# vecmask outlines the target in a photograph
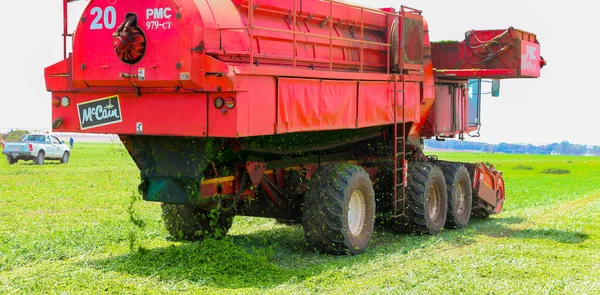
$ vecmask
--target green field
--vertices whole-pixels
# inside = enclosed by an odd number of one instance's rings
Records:
[[[475,221],[465,230],[445,230],[438,236],[401,235],[377,228],[370,247],[365,253],[355,256],[334,256],[309,252],[305,245],[301,226],[283,226],[269,219],[236,217],[229,236],[222,240],[207,240],[200,243],[170,242],[161,221],[159,204],[143,202],[137,192],[140,173],[120,144],[77,144],[69,164],[61,165],[49,162],[42,167],[23,162],[10,166],[0,158],[0,294],[93,294],[104,293],[149,294],[182,293],[207,294],[499,294],[598,294],[600,290],[600,158],[581,157],[448,153],[438,153],[441,159],[467,161],[489,161],[504,173],[508,193],[504,212],[487,220]],[[569,170],[567,174],[547,174],[557,169]]]

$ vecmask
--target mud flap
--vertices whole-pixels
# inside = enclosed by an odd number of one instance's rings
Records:
[[[194,199],[194,193],[190,192],[189,181],[186,186],[186,181],[181,180],[174,178],[156,178],[154,177],[145,179],[139,187],[141,193],[146,201],[160,202],[172,204],[192,204],[196,203]]]

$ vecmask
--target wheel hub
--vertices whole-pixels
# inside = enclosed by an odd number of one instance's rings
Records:
[[[366,206],[365,197],[362,191],[356,189],[352,194],[348,206],[348,225],[350,232],[354,236],[359,235],[362,231],[366,218]]]
[[[430,185],[429,190],[427,201],[427,205],[428,213],[431,219],[432,220],[436,220],[439,216],[441,212],[440,207],[441,209],[441,196],[440,192],[438,188],[435,184],[431,184],[433,185]]]
[[[458,215],[462,216],[464,214],[466,207],[466,201],[468,197],[467,195],[466,197],[466,191],[463,187],[464,183],[460,182],[457,186],[457,193],[456,191],[457,197],[457,211]]]

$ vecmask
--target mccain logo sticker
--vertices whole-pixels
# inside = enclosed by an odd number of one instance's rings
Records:
[[[118,94],[113,96],[107,97],[95,100],[77,104],[80,123],[81,130],[117,123],[122,122],[122,116]]]

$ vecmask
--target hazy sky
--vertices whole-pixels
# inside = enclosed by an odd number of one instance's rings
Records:
[[[402,4],[423,10],[428,21],[432,40],[463,39],[465,31],[472,29],[504,29],[510,26],[537,34],[541,44],[542,55],[548,62],[539,79],[516,80],[503,80],[500,98],[484,97],[482,109],[482,135],[477,141],[496,143],[500,142],[540,144],[567,140],[573,143],[600,145],[599,126],[600,106],[594,72],[600,68],[600,60],[595,53],[600,47],[597,35],[598,19],[595,1],[570,1],[561,6],[548,1],[505,0],[501,1],[441,1],[414,0],[409,1],[373,0],[369,1],[353,0],[374,7],[398,7]],[[0,20],[3,50],[0,56],[0,129],[19,128],[47,129],[51,126],[51,105],[50,96],[45,89],[43,73],[44,68],[62,59],[62,0],[33,0],[29,1],[3,1],[4,12]],[[70,5],[73,13],[72,29],[86,2]]]

